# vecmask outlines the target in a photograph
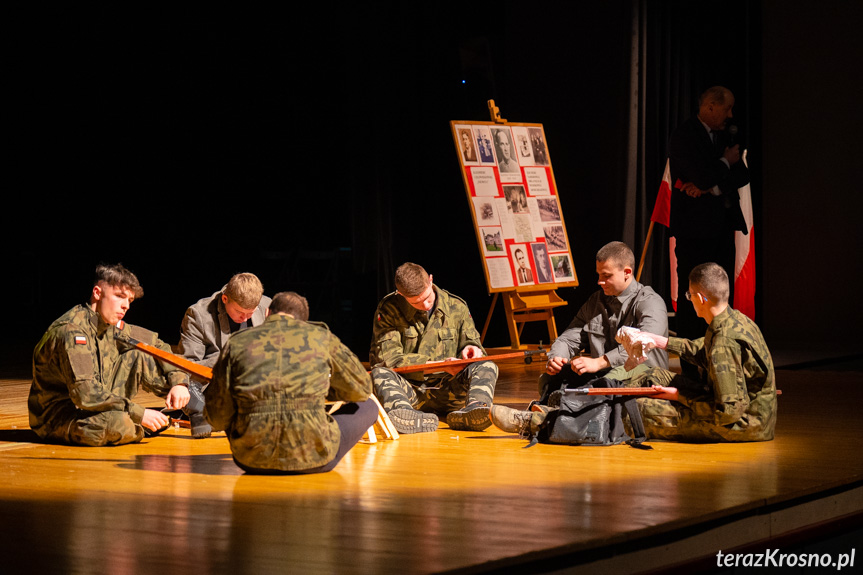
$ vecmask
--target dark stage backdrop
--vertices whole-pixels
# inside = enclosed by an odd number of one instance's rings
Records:
[[[508,120],[544,123],[581,287],[561,291],[571,305],[557,313],[561,329],[595,288],[594,254],[605,242],[631,236],[638,252],[664,163],[664,141],[677,120],[694,110],[693,92],[716,82],[748,94],[737,106],[766,165],[755,174],[792,174],[804,163],[816,166],[820,148],[850,105],[850,97],[801,103],[791,85],[796,69],[783,59],[783,45],[806,53],[806,73],[837,90],[850,73],[848,53],[860,40],[834,38],[829,23],[845,26],[845,3],[837,1],[786,14],[777,3],[730,2],[720,15],[689,7],[689,3],[621,1],[586,3],[380,3],[336,9],[307,7],[277,12],[82,10],[47,10],[20,15],[12,27],[11,101],[4,104],[11,150],[0,238],[7,320],[0,355],[2,371],[28,371],[31,349],[51,321],[87,297],[95,264],[121,261],[139,275],[147,295],[133,306],[127,320],[155,330],[175,344],[185,307],[220,288],[234,272],[251,271],[261,276],[268,294],[293,289],[309,297],[313,318],[323,320],[365,360],[375,304],[391,288],[394,268],[407,259],[425,265],[440,285],[466,299],[480,325],[490,305],[447,121],[487,119],[486,101],[493,97]],[[779,177],[776,190],[765,175],[763,200],[783,203],[765,228],[759,259],[768,263],[794,225],[801,229],[794,241],[821,249],[831,224],[793,215],[793,198],[811,198],[813,193]],[[784,253],[770,283],[762,282],[763,317],[784,326],[787,285],[804,272],[788,268]],[[830,123],[811,122],[808,141],[794,146],[792,114],[798,107],[820,111],[833,107]],[[646,52],[639,95],[632,92],[634,21],[648,41],[662,45]],[[670,90],[663,65],[652,56],[664,49],[670,59],[688,59],[678,94]],[[832,159],[834,198],[859,197],[841,159]],[[817,18],[822,21],[810,50],[770,25],[802,27]],[[499,308],[486,344],[505,345],[508,338]],[[638,162],[630,154],[631,122],[643,122]],[[829,215],[848,227],[851,217],[837,198]],[[772,36],[760,78],[762,27]],[[659,285],[667,272],[658,256],[649,272]],[[527,341],[548,338],[538,326],[526,327]],[[637,197],[631,193],[633,171],[641,170]],[[763,110],[764,121],[778,122],[762,129],[752,112]],[[773,129],[784,139],[762,145]],[[809,215],[819,215],[820,203],[807,203]],[[689,32],[688,43],[677,43],[680,30]]]

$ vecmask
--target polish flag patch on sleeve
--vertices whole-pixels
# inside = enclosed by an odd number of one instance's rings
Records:
[[[86,345],[87,343],[87,338],[84,336],[76,336],[75,339],[75,344],[80,345]]]
[[[123,330],[125,326],[124,320],[119,320],[116,325],[115,327],[120,330]]]

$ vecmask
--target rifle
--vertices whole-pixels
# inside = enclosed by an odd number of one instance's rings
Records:
[[[530,364],[533,360],[532,356],[536,354],[544,354],[548,352],[541,345],[535,350],[527,350],[503,354],[466,359],[458,359],[437,361],[394,368],[390,368],[397,373],[430,372],[442,372],[444,371],[452,373],[453,368],[461,368],[473,363],[490,360],[495,361],[506,359],[519,358],[523,358],[526,364]]]
[[[655,395],[662,392],[652,387],[636,387],[628,388],[624,387],[622,388],[579,388],[565,389],[564,392],[579,395],[620,395],[643,396],[648,396]]]
[[[565,389],[564,393],[571,393],[577,395],[619,395],[642,396],[649,396],[661,393],[661,391],[651,387],[637,387],[625,388],[579,388]],[[776,395],[782,395],[781,390],[776,390]]]
[[[129,343],[138,349],[179,368],[187,372],[193,377],[202,383],[207,383],[213,378],[213,369],[193,362],[182,357],[160,349],[156,347],[139,341],[133,338],[129,338]]]
[[[533,360],[532,356],[536,354],[544,354],[548,352],[541,345],[535,350],[527,350],[510,353],[466,359],[446,360],[393,368],[396,373],[429,372],[435,372],[448,371],[453,368],[465,366],[476,362],[490,360],[496,361],[504,359],[523,358],[526,364],[530,364]],[[153,346],[139,341],[133,338],[129,338],[129,343],[138,349],[179,368],[187,372],[192,376],[203,383],[208,383],[213,377],[212,369],[193,362],[182,357],[162,350]]]

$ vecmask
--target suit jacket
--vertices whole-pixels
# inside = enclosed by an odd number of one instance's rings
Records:
[[[229,317],[221,298],[221,290],[208,297],[202,299],[187,309],[182,322],[179,349],[179,354],[187,359],[208,367],[213,367],[217,360],[221,351],[231,334],[230,329]],[[266,317],[266,312],[271,302],[271,298],[263,296],[250,321],[252,326],[257,326],[263,323]]]
[[[739,201],[738,189],[750,181],[748,171],[741,160],[729,169],[721,159],[724,149],[732,144],[730,136],[724,132],[715,132],[716,143],[712,142],[707,131],[698,118],[694,117],[682,123],[672,134],[669,144],[669,156],[672,186],[679,180],[683,183],[693,182],[699,189],[709,190],[715,186],[720,188],[722,195],[716,196],[709,193],[694,199],[682,191],[673,187],[671,198],[671,232],[677,238],[715,238],[733,230],[747,231]]]

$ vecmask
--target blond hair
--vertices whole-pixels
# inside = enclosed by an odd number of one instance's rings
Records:
[[[226,296],[241,308],[246,309],[252,309],[258,306],[263,295],[263,287],[258,277],[250,273],[240,273],[233,276],[229,281],[223,292]]]

